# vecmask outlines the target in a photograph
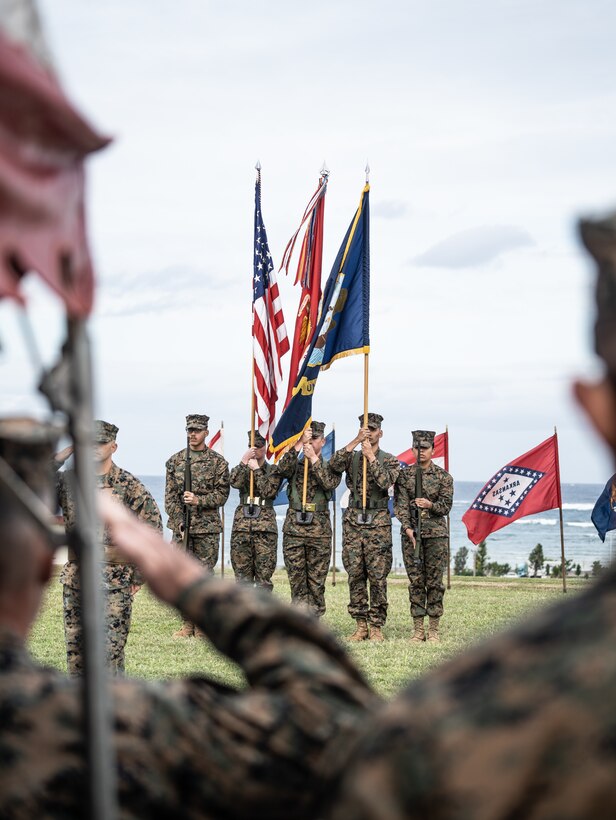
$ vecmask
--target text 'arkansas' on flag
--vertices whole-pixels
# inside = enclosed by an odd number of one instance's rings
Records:
[[[278,387],[282,376],[281,358],[289,349],[289,345],[279,292],[261,210],[261,178],[258,170],[255,192],[254,245],[253,270],[253,352],[254,374],[253,384],[257,429],[267,442],[270,437],[275,424],[275,409],[278,396]]]
[[[496,473],[484,486],[462,519],[466,526],[469,540],[474,544],[478,544],[490,534],[527,515],[559,507],[561,503],[557,437],[554,435],[523,455],[514,459]]]
[[[606,533],[616,529],[616,473],[607,483],[604,489],[596,502],[591,515],[591,519],[602,541],[605,541]]]
[[[448,430],[443,433],[437,434],[434,439],[434,445],[432,461],[439,466],[448,471],[449,469],[449,445]],[[416,463],[416,458],[411,447],[397,456],[398,460],[405,465],[410,465]]]
[[[312,400],[318,376],[321,370],[327,369],[336,359],[355,354],[369,352],[369,300],[370,280],[369,219],[369,184],[365,185],[361,196],[359,206],[342,243],[324,290],[318,324],[312,342],[304,359],[294,386],[291,400],[285,409],[273,433],[270,449],[277,454],[294,442],[310,422],[312,414]]]

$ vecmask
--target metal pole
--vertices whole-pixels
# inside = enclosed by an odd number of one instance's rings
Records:
[[[561,560],[563,588],[563,593],[567,593],[566,578],[565,554],[563,517],[562,501],[560,477],[559,458],[558,439],[556,425],[554,428],[555,446],[556,460],[555,459],[557,487],[559,510],[560,531],[561,545]]]
[[[336,586],[336,536],[337,514],[337,507],[336,488],[333,489],[333,517],[332,540],[332,586]],[[332,433],[333,437],[332,442],[332,448],[335,452],[335,423],[332,423]]]
[[[221,578],[224,578],[225,562],[225,508],[224,503],[221,509],[222,532],[221,533]],[[224,421],[221,421],[221,434],[223,442],[222,453],[224,456]]]
[[[73,406],[69,415],[69,426],[74,445],[75,472],[77,480],[74,496],[77,527],[75,535],[79,558],[80,587],[84,664],[83,690],[88,782],[90,803],[89,816],[95,820],[112,820],[117,814],[117,792],[115,755],[111,740],[111,698],[108,685],[103,628],[103,606],[100,547],[95,499],[96,486],[93,465],[93,413],[90,348],[84,321],[68,318],[68,347],[72,354],[71,387]]]
[[[450,515],[448,512],[447,517],[447,589],[451,590],[451,546]],[[444,466],[446,471],[449,472],[449,449],[448,426],[446,424],[445,433],[445,452],[444,459],[445,463]]]

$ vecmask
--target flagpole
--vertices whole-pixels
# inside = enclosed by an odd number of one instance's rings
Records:
[[[255,436],[255,418],[256,402],[254,381],[255,377],[254,339],[253,337],[252,348],[251,388],[251,409],[250,432],[250,449],[254,448]],[[254,495],[254,475],[252,470],[250,470],[249,500],[249,504],[252,512]],[[255,167],[257,174],[256,182],[259,184],[260,180],[261,165],[258,159]],[[253,325],[253,335],[254,333],[254,299],[253,301],[252,315]]]
[[[336,510],[337,506],[336,488],[333,489],[333,516],[332,549],[332,586],[336,586],[336,532],[337,514]],[[332,451],[335,451],[335,423],[332,423]]]
[[[559,510],[561,549],[561,570],[563,586],[563,593],[567,593],[566,579],[565,556],[564,533],[562,504],[561,483],[560,476],[559,453],[557,429],[555,425],[554,427],[556,462],[555,461],[556,470],[557,486]]]
[[[369,365],[369,354],[367,351],[364,355],[364,420],[363,425],[365,429],[368,424],[368,387]],[[362,511],[364,522],[366,519],[367,493],[367,459],[365,455],[363,457],[363,475],[362,498]],[[370,170],[368,161],[365,168],[366,178],[366,186],[369,182],[369,178]]]
[[[221,536],[221,578],[224,578],[225,558],[225,508],[224,503],[221,510],[222,529]],[[224,454],[224,421],[221,421],[221,433],[223,444],[223,456]]]
[[[450,523],[450,512],[447,515],[447,589],[451,590],[451,546]],[[445,438],[446,444],[444,462],[445,470],[449,473],[449,449],[448,426],[446,424],[445,433]]]

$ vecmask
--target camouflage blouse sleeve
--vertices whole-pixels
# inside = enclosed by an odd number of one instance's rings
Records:
[[[313,474],[318,484],[326,491],[331,491],[339,486],[341,479],[341,474],[331,469],[329,463],[322,459],[315,464],[310,466]]]
[[[162,532],[162,520],[160,511],[156,502],[152,495],[142,483],[135,479],[131,488],[131,494],[130,499],[127,499],[128,505],[142,521],[157,530]]]
[[[249,479],[249,469],[246,464],[240,463],[230,471],[230,486],[241,491],[244,489]]]
[[[368,469],[376,484],[383,490],[387,490],[390,486],[394,485],[398,477],[400,470],[400,466],[398,460],[389,454],[385,456],[383,466],[379,463],[378,459],[368,463]]]
[[[433,501],[433,505],[431,509],[431,514],[439,516],[447,516],[451,510],[453,502],[453,479],[451,475],[444,471],[441,480],[439,494],[437,500]]]
[[[328,631],[307,614],[279,603],[274,596],[256,594],[247,587],[206,579],[187,589],[178,605],[183,613],[204,631],[217,649],[239,664],[248,680],[248,687],[240,692],[200,679],[170,682],[168,691],[175,701],[160,712],[158,732],[147,741],[164,747],[164,757],[187,801],[194,800],[203,816],[292,818],[301,819],[320,815],[320,808],[345,766],[359,726],[368,710],[379,703],[347,654]]]
[[[394,512],[396,517],[400,522],[403,530],[413,527],[411,512],[411,504],[414,499],[414,491],[410,493],[408,484],[410,473],[408,469],[401,469],[394,487]]]
[[[183,512],[183,505],[181,501],[182,489],[177,486],[173,461],[170,459],[166,464],[165,501],[165,511],[168,515],[170,524],[178,527],[182,520]]]
[[[342,475],[344,471],[349,469],[353,452],[348,452],[345,448],[341,448],[333,454],[329,462],[328,461],[330,469]]]
[[[228,463],[222,458],[218,458],[216,464],[211,491],[202,494],[198,494],[199,508],[214,509],[224,506],[230,494],[230,484]]]
[[[298,453],[293,447],[281,457],[275,468],[279,476],[289,479],[294,475],[297,465],[298,457]]]
[[[257,495],[262,498],[270,500],[274,499],[278,493],[282,479],[275,467],[269,467],[266,465],[254,472],[254,479]]]

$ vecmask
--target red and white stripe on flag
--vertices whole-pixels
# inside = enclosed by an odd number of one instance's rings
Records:
[[[207,443],[208,448],[212,450],[222,456],[224,456],[224,429],[220,428],[209,440]]]
[[[268,272],[269,284],[262,297],[255,300],[253,314],[253,340],[255,404],[257,419],[257,428],[267,441],[275,425],[275,408],[282,375],[281,358],[290,348],[283,315],[278,286],[273,269]]]
[[[446,432],[436,435],[434,441],[434,450],[432,460],[434,463],[446,470],[449,470],[449,451],[448,432]],[[416,463],[416,459],[412,449],[412,447],[397,456],[398,460],[408,465]]]

